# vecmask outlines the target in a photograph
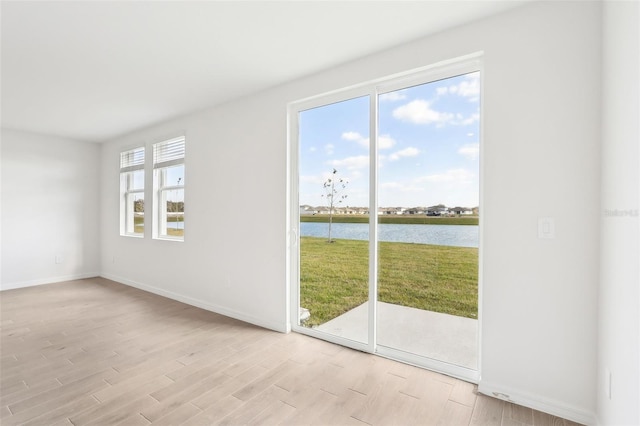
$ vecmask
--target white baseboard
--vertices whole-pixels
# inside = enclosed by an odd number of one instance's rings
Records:
[[[595,413],[555,400],[550,399],[520,391],[507,387],[481,380],[478,385],[478,391],[483,394],[537,410],[543,412],[579,423],[587,425],[596,425],[597,421]]]
[[[0,291],[9,290],[41,285],[50,284],[67,281],[77,280],[96,277],[101,274],[94,272],[92,273],[86,273],[63,276],[43,278],[40,279],[27,281],[10,283],[4,283],[0,284]]]
[[[200,308],[261,327],[279,332],[286,333],[290,331],[286,323],[277,323],[268,321],[240,312],[193,298],[152,286],[110,274],[103,274],[100,274],[100,276],[107,279],[145,291]]]

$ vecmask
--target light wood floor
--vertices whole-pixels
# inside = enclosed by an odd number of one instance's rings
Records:
[[[431,372],[294,333],[287,335],[270,331],[100,278],[96,278],[1,292],[1,358],[0,419],[3,426],[19,424],[34,425],[145,425],[274,424],[361,425],[365,424],[436,425],[568,425],[574,423],[478,394],[474,385]]]

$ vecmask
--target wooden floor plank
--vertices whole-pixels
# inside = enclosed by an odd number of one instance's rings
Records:
[[[152,424],[139,413],[133,413],[118,423],[115,424],[115,426],[146,426]]]
[[[505,407],[503,417],[504,418],[529,425],[533,425],[533,411],[532,409],[508,402],[509,403],[505,403]]]
[[[336,396],[335,405],[326,408],[311,423],[317,425],[334,425],[332,424],[343,425],[355,424],[361,426],[367,424],[352,417],[352,413],[355,411],[365,403],[366,396],[362,394],[349,390],[340,397]]]
[[[193,404],[188,403],[183,405],[172,411],[166,415],[154,421],[153,420],[153,424],[159,426],[169,426],[181,424],[191,418],[203,412]]]
[[[308,424],[319,418],[322,413],[326,410],[335,407],[338,397],[313,387],[307,387],[293,390],[288,393],[283,400],[283,402],[295,408],[287,417],[283,418],[282,423],[291,425]]]
[[[293,374],[300,371],[300,366],[292,361],[285,361],[273,369],[266,371],[268,372],[256,380],[251,382],[233,394],[237,398],[244,401],[247,401],[263,392],[270,387],[283,376]]]
[[[350,349],[299,334],[281,334],[100,278],[95,278],[0,292],[0,417],[2,425],[149,425],[276,424],[407,425],[440,424],[521,426],[525,425],[576,426],[571,422],[478,394],[474,385],[429,371]]]
[[[202,394],[228,380],[228,376],[226,376],[222,373],[218,373],[210,376],[202,376],[198,381],[181,383],[175,382],[166,388],[151,394],[154,399],[159,400],[155,395],[163,395],[158,404],[141,413],[148,419],[153,422],[168,415],[182,406],[188,404],[196,405],[191,402]],[[169,392],[164,391],[169,388]]]
[[[536,411],[533,411],[533,424],[536,426],[565,426],[565,422],[564,419],[553,416],[549,414]]]
[[[150,396],[146,394],[123,405],[117,410],[111,410],[105,413],[98,411],[95,416],[81,422],[71,416],[70,421],[75,425],[92,425],[99,426],[110,425],[124,422],[128,418],[133,414],[141,413],[144,410],[159,403]]]
[[[296,412],[296,408],[279,400],[270,405],[256,416],[246,423],[248,425],[255,426],[280,424],[287,418],[295,414]]]
[[[246,385],[247,382],[241,381],[237,378],[229,377],[229,379],[214,387],[194,398],[191,402],[199,408],[204,411],[217,404],[220,400],[224,399],[228,396],[232,396],[236,392]],[[241,401],[237,398],[233,397],[234,400]]]
[[[470,426],[500,426],[502,422],[502,415],[504,408],[504,401],[486,396],[487,395],[478,394],[472,415]]]
[[[220,421],[231,413],[235,411],[245,403],[236,398],[231,395],[227,395],[208,406],[205,410],[201,411],[200,413],[184,422],[182,426],[195,426],[210,425]]]
[[[27,399],[34,396],[50,390],[60,388],[61,384],[54,378],[53,378],[40,382],[33,386],[29,386],[25,389],[8,394],[5,395],[4,390],[4,386],[2,386],[2,393],[0,396],[0,405],[7,406]]]
[[[403,400],[408,397],[401,398],[400,389],[406,384],[406,379],[386,373],[384,374],[375,375],[373,379],[364,392],[354,388],[352,390],[366,395],[362,405],[351,413],[351,416],[365,423],[373,424],[378,421],[382,423],[389,423],[393,422],[392,414],[389,409],[389,405],[393,401],[397,402],[398,398]],[[371,380],[371,376],[367,376],[367,380]]]
[[[32,419],[22,424],[25,426],[39,426],[45,424],[50,424],[60,422],[70,424],[68,417],[80,411],[99,405],[99,404],[95,399],[90,396],[83,396],[51,410],[43,413],[39,416]],[[18,420],[17,416],[14,420]]]
[[[269,386],[269,387],[249,401],[246,401],[230,414],[222,419],[216,424],[223,425],[232,425],[247,424],[270,406],[281,401],[286,395],[287,391],[274,386]]]
[[[472,407],[453,401],[449,400],[445,406],[444,412],[441,418],[437,424],[440,426],[446,426],[459,424],[464,425],[469,425],[472,415]]]
[[[453,388],[449,399],[454,402],[471,407],[474,407],[476,400],[477,386],[473,384],[467,382],[461,381],[457,381]]]
[[[113,370],[104,370],[89,375],[82,379],[32,396],[19,402],[9,405],[9,408],[14,415],[25,412],[32,417],[39,415],[73,399],[88,395],[108,386],[109,386],[104,379],[115,373]]]

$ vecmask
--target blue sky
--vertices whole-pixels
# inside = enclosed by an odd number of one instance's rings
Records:
[[[378,183],[379,207],[400,207],[429,206],[441,203],[450,206],[476,207],[479,203],[479,73],[472,73],[379,95],[379,137]],[[322,184],[336,168],[338,176],[349,182],[345,192],[348,196],[343,205],[364,207],[369,205],[369,97],[361,97],[301,112],[299,116],[300,124],[300,204],[327,205]]]

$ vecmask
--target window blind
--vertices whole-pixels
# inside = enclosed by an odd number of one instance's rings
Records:
[[[185,138],[183,137],[173,139],[157,143],[153,145],[153,160],[154,168],[161,168],[184,163],[185,153]]]
[[[125,151],[120,153],[120,172],[126,172],[144,169],[145,155],[145,147],[140,147],[131,150]]]

